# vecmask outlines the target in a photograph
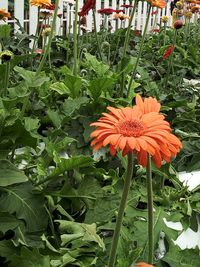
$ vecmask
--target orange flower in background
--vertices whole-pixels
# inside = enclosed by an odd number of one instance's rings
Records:
[[[166,7],[166,1],[164,0],[148,0],[148,1],[151,5],[153,7],[157,7],[162,9],[162,8]]]
[[[114,156],[117,150],[123,151],[122,152],[123,157],[130,152],[134,151],[137,155],[139,164],[145,167],[147,166],[147,157],[149,153],[158,169],[161,165],[163,160],[169,162],[171,158],[175,156],[179,151],[181,147],[181,143],[178,138],[171,133],[171,129],[169,124],[166,120],[165,122],[163,114],[159,114],[160,106],[156,99],[150,98],[144,100],[144,103],[139,95],[136,99],[136,106],[132,107],[118,108],[108,107],[109,113],[103,113],[104,116],[100,118],[97,122],[92,123],[91,126],[95,126],[98,128],[92,132],[91,137],[95,139],[91,142],[94,151],[98,150],[103,147],[109,145],[111,155]]]
[[[140,263],[136,263],[136,267],[155,267],[152,265],[148,264],[144,262],[138,262]]]
[[[8,18],[10,18],[10,13],[8,12],[4,9],[0,9],[0,20],[4,20],[4,21]]]
[[[51,6],[51,4],[50,0],[30,0],[30,4],[33,6],[36,6],[42,8],[46,8],[50,6]]]

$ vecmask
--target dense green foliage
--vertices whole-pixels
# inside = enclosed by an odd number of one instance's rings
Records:
[[[133,30],[126,59],[121,61],[125,33],[125,29],[120,29],[112,34],[104,30],[99,33],[103,62],[99,60],[95,38],[93,33],[82,34],[79,38],[79,69],[77,77],[72,73],[73,57],[72,50],[73,38],[54,37],[50,58],[43,71],[36,76],[36,72],[41,56],[29,54],[29,36],[24,32],[19,32],[15,37],[11,37],[8,26],[1,26],[0,31],[0,39],[5,49],[13,50],[14,57],[9,63],[3,62],[0,66],[0,88],[5,88],[6,66],[10,64],[9,85],[6,94],[1,91],[0,106],[0,243],[0,265],[7,267],[53,267],[76,266],[86,267],[91,266],[102,267],[106,265],[123,183],[123,178],[127,162],[120,154],[112,158],[106,149],[93,153],[90,144],[91,123],[99,118],[100,114],[105,111],[107,106],[126,106],[134,103],[134,97],[138,92],[144,96],[155,96],[162,104],[162,110],[171,124],[175,134],[181,138],[184,147],[181,152],[171,164],[164,164],[160,170],[153,167],[153,180],[155,219],[154,223],[155,239],[155,267],[199,267],[199,248],[182,250],[173,243],[181,232],[167,227],[163,220],[181,222],[184,230],[190,227],[196,232],[200,215],[199,192],[198,188],[190,192],[177,178],[177,171],[191,171],[200,169],[200,120],[199,84],[193,85],[182,80],[184,79],[200,79],[200,52],[199,47],[200,37],[199,24],[191,26],[188,38],[186,37],[184,28],[178,31],[177,42],[173,55],[173,68],[167,79],[168,60],[163,60],[163,53],[173,42],[174,34],[172,28],[166,31],[166,45],[163,45],[163,32],[149,34],[146,39],[143,54],[138,67],[138,74],[132,84],[129,97],[126,97],[127,86],[136,58],[141,37]],[[140,260],[145,261],[147,257],[147,233],[146,184],[145,169],[136,164],[134,170],[134,180],[129,197],[118,252],[118,267],[126,267]],[[122,98],[120,91],[121,78],[125,76],[125,85]],[[164,257],[160,258],[162,241],[165,245]]]

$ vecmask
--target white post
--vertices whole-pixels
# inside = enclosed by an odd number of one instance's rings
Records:
[[[101,14],[100,14],[97,12],[100,8],[101,10],[101,1],[96,1],[96,21],[97,31],[100,31],[100,27],[102,23],[102,18]]]
[[[37,26],[38,14],[38,8],[34,6],[29,6],[29,33],[30,35],[34,35],[35,36]],[[33,41],[32,39],[30,46],[31,47],[32,47]]]
[[[8,0],[1,0],[0,3],[0,8],[5,9],[7,10],[8,8]]]
[[[137,18],[136,17],[137,25],[136,27],[138,27],[135,29],[140,30],[141,30],[141,21],[142,7],[142,3],[140,0],[138,3]]]
[[[63,17],[62,15],[62,18],[59,18],[57,15],[56,24],[56,35],[62,34],[62,29],[61,27],[63,23]],[[59,3],[59,5],[58,14],[62,14],[63,15],[63,0],[60,0]]]
[[[19,21],[22,27],[24,27],[24,0],[15,0],[14,3],[14,14],[15,16]],[[16,32],[19,28],[16,24],[16,22],[14,26],[15,30]]]

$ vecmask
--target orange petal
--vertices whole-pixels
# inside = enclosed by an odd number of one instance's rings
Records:
[[[136,141],[135,137],[128,137],[127,140],[129,146],[133,151],[135,149],[136,145]]]
[[[139,152],[138,151],[138,156],[137,156],[139,164],[143,166],[144,167],[148,166],[147,165],[147,155],[148,155],[146,151],[142,150]]]
[[[120,109],[114,108],[109,106],[109,107],[106,108],[113,113],[116,117],[121,119],[125,119],[124,115],[123,114]]]

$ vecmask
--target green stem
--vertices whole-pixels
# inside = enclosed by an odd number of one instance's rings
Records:
[[[55,29],[57,16],[59,3],[59,0],[56,0],[55,3],[55,7],[53,19],[52,26],[48,42],[46,47],[45,48],[45,49],[42,59],[36,72],[36,75],[38,75],[41,71],[42,70],[47,57],[50,51],[50,49],[54,33]]]
[[[128,44],[130,39],[130,34],[132,23],[135,13],[137,7],[138,1],[136,0],[134,3],[133,9],[132,9],[129,21],[128,27],[126,33],[125,39],[123,52],[122,57],[122,59],[124,59],[126,55],[127,51]]]
[[[77,74],[78,66],[78,50],[77,39],[78,41],[77,37],[78,29],[77,30],[78,16],[78,1],[76,1],[75,8],[75,13],[74,28],[73,34],[74,36],[74,50],[73,48],[74,54],[74,60],[73,73],[76,77]]]
[[[154,244],[153,235],[153,197],[152,180],[151,162],[151,158],[149,154],[148,157],[147,171],[147,196],[148,200],[147,204],[148,210],[148,243],[149,247],[148,254],[148,262],[149,264],[153,264],[153,259],[154,247],[153,242]]]
[[[171,67],[173,70],[173,51],[170,56],[169,63],[168,62],[168,67],[165,81],[164,88],[167,88],[169,78]],[[173,43],[174,47],[176,45],[177,31],[178,30],[174,29],[174,39]]]
[[[164,23],[164,39],[163,43],[164,41],[163,45],[165,46],[166,40],[166,23]]]
[[[111,248],[109,259],[108,267],[112,267],[116,266],[115,263],[117,250],[120,233],[123,220],[124,213],[126,205],[128,195],[132,179],[133,171],[133,152],[129,152],[128,157],[127,173],[126,176],[123,191],[119,208],[117,217],[115,229],[113,238]]]
[[[97,44],[98,51],[99,55],[101,61],[103,61],[102,54],[101,55],[101,50],[98,36],[97,32],[96,19],[96,15],[94,9],[91,11],[93,12],[93,16],[94,28],[95,36]]]
[[[5,97],[7,93],[8,86],[9,82],[10,70],[10,62],[9,60],[6,64],[6,68],[5,79],[4,87],[3,96]]]
[[[132,73],[131,78],[129,82],[127,93],[127,98],[129,95],[130,91],[133,80],[135,77],[139,61],[141,57],[143,48],[144,42],[146,35],[149,21],[151,10],[151,5],[149,5],[147,16],[147,17],[144,30],[142,37],[142,38],[138,54],[134,68]]]
[[[124,44],[124,46],[121,62],[121,70],[123,70],[123,62],[127,52],[127,48],[130,40],[130,35],[132,23],[135,13],[138,3],[138,1],[136,0],[134,3],[133,9],[132,9],[129,21],[128,27],[126,33]],[[120,88],[121,88],[120,91],[120,96],[123,97],[123,93],[125,80],[124,73],[122,73],[121,83]]]

